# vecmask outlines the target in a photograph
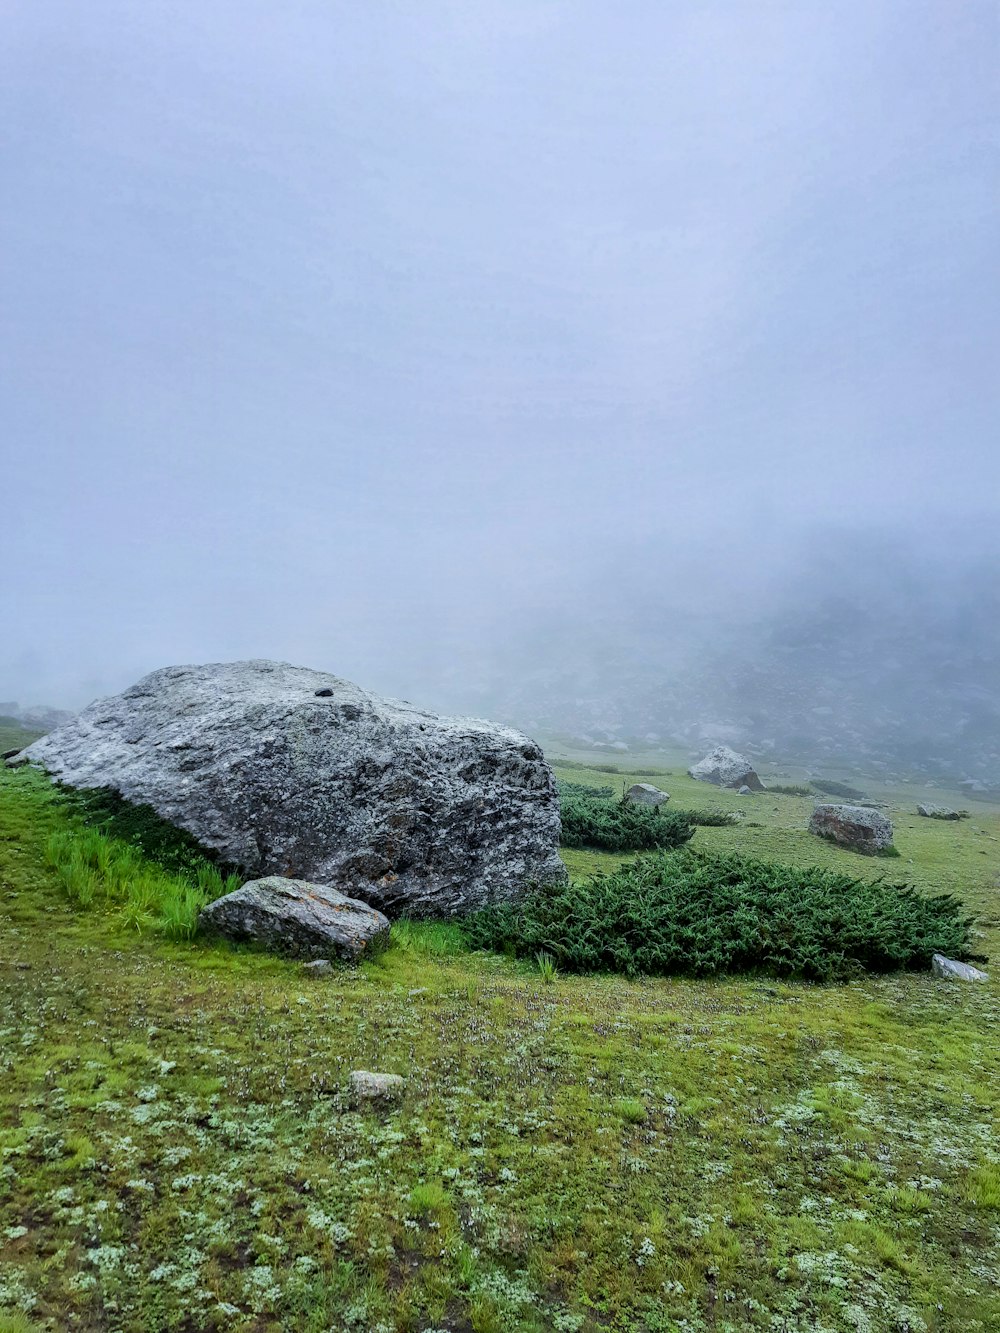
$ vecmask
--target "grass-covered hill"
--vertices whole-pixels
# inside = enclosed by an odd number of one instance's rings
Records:
[[[100,895],[83,904],[67,895],[57,848],[82,837],[83,811],[21,771],[0,775],[0,1329],[169,1331],[526,1331],[859,1330],[992,1330],[1000,1325],[1000,998],[996,981],[967,988],[908,971],[825,986],[761,976],[719,979],[571,974],[492,952],[470,952],[455,926],[396,926],[396,944],[374,962],[317,979],[296,964],[185,938],[153,917],[167,876],[199,873],[185,850],[150,844],[132,869],[150,879],[149,920]],[[900,858],[886,865],[852,855],[807,834],[808,797],[722,793],[673,772],[661,778],[679,808],[734,812],[737,823],[698,827],[684,848],[651,856],[738,855],[866,878],[884,871],[928,894],[955,892],[980,921],[976,951],[997,953],[1000,826],[997,810],[979,803],[970,819],[951,823],[916,818],[914,792],[873,790],[895,820]],[[357,1067],[406,1075],[403,1100],[380,1110],[354,1106],[346,1078]],[[617,871],[623,855],[581,847],[563,853],[575,877]],[[562,780],[592,787],[634,778],[576,765],[558,770]]]

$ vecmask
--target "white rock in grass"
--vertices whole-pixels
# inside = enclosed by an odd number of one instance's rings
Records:
[[[350,1074],[351,1091],[358,1100],[392,1100],[401,1096],[405,1086],[405,1079],[398,1075],[356,1070]]]
[[[968,964],[948,958],[936,952],[932,958],[932,971],[934,975],[941,978],[968,981],[989,981],[988,974]]]

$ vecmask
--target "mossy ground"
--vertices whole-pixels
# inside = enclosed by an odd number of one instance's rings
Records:
[[[177,1331],[541,1330],[990,1330],[1000,1327],[1000,997],[996,980],[972,988],[910,974],[832,987],[762,983],[543,977],[499,958],[462,952],[453,928],[409,926],[378,963],[313,979],[294,963],[136,933],[113,912],[73,910],[44,861],[43,846],[66,812],[6,777],[0,780],[0,1333],[10,1329]],[[661,780],[679,805],[744,810],[739,826],[697,829],[695,843],[902,877],[930,890],[955,890],[985,918],[983,952],[997,953],[997,811],[983,806],[957,825],[892,814],[902,859],[870,863],[805,834],[808,798],[730,795],[673,775]],[[345,1093],[352,1067],[406,1074],[404,1099],[386,1110],[355,1109]],[[577,872],[621,859],[574,851],[565,856]],[[576,766],[559,775],[592,784],[609,778]]]

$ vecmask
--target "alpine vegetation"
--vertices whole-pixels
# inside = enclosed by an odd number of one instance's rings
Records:
[[[676,853],[641,856],[610,874],[599,874],[570,886],[538,887],[519,904],[498,904],[472,915],[463,925],[470,945],[532,958],[544,951],[562,971],[697,975],[756,973],[823,981],[841,980],[864,970],[878,972],[928,967],[933,953],[968,959],[972,920],[954,895],[924,896],[909,886],[857,879],[835,870],[787,866],[736,854],[718,854],[687,848]]]

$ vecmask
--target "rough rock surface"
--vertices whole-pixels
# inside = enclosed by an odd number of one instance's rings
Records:
[[[389,1100],[399,1097],[405,1089],[405,1079],[399,1075],[357,1070],[350,1073],[351,1090],[357,1100]]]
[[[383,699],[335,676],[266,660],[170,668],[154,672],[120,695],[98,702],[12,760],[39,763],[62,782],[78,787],[112,786],[130,801],[144,802],[250,876],[276,874],[330,885],[387,911],[405,909],[413,915],[455,913],[519,895],[527,883],[563,880],[567,874],[558,854],[560,823],[556,783],[538,745],[512,728],[481,720],[442,717],[399,701]]]
[[[963,816],[957,811],[946,807],[928,803],[922,803],[917,805],[917,812],[920,816],[942,820],[957,821]]]
[[[638,783],[629,788],[626,794],[629,801],[636,804],[654,806],[659,806],[670,800],[669,794],[648,783]]]
[[[892,846],[893,838],[893,825],[886,816],[871,808],[851,805],[821,804],[814,808],[809,824],[809,831],[859,853],[874,855]]]
[[[706,756],[688,770],[688,774],[693,778],[720,786],[738,789],[743,786],[747,786],[753,791],[762,791],[764,788],[750,761],[727,746],[721,745],[716,747]]]
[[[953,979],[969,981],[989,981],[988,974],[966,963],[951,959],[936,952],[932,957],[932,971],[935,976],[947,979]]]
[[[367,904],[347,897],[337,890],[306,881],[289,879],[274,875],[253,881],[207,905],[199,915],[199,927],[237,942],[253,942],[272,951],[290,956],[328,960],[330,955],[355,961],[374,945],[387,941],[390,924],[386,916]]]

